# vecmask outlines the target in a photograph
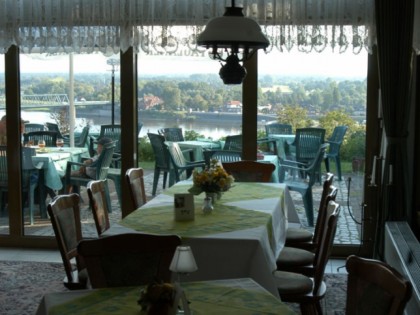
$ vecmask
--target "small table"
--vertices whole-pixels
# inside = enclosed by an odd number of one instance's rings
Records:
[[[236,279],[192,282],[182,282],[181,286],[190,302],[190,308],[193,314],[214,315],[225,314],[239,315],[258,314],[268,314],[289,315],[296,314],[290,308],[251,279],[247,278]],[[72,314],[83,315],[99,314],[104,315],[111,314],[115,315],[140,314],[140,307],[137,303],[142,287],[121,287],[90,290],[83,290],[53,293],[47,294],[43,297],[35,315],[68,315]]]
[[[295,137],[295,135],[283,134],[270,134],[268,137],[269,139],[274,140],[276,141],[277,147],[277,153],[279,157],[279,158],[284,159],[286,158],[285,145],[286,142],[290,143],[294,141]]]
[[[196,140],[192,141],[181,141],[177,142],[181,150],[185,150],[189,149],[193,151],[193,160],[196,161],[200,161],[204,160],[203,151],[203,149],[209,149],[207,150],[216,149],[221,149],[221,143],[218,141],[213,142],[207,141],[201,141]]]

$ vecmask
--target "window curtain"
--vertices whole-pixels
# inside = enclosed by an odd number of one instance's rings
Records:
[[[414,53],[413,46],[414,0],[408,0],[400,2],[393,0],[376,0],[376,12],[378,57],[380,88],[385,138],[385,156],[382,186],[382,203],[379,209],[378,228],[378,234],[375,240],[376,254],[380,256],[382,252],[385,220],[411,220],[410,189],[408,178],[409,167],[407,154],[408,122],[411,102],[410,97],[410,92],[413,73],[412,65]]]
[[[132,46],[136,52],[143,52],[151,54],[205,54],[204,49],[197,47],[195,43],[196,36],[201,32],[210,18],[224,15],[225,7],[231,5],[231,0],[4,0],[0,0],[0,47],[5,53],[11,45],[18,45],[23,52],[57,53],[62,52],[88,53],[98,51],[108,55],[126,51]],[[256,20],[270,40],[271,44],[268,50],[277,49],[281,51],[289,51],[294,48],[304,52],[321,52],[328,48],[338,52],[350,50],[357,53],[364,49],[370,51],[376,37],[373,4],[372,0],[236,0],[235,5],[241,5],[245,15]]]

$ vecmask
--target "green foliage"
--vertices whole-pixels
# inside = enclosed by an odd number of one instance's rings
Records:
[[[184,134],[184,139],[188,141],[195,140],[197,140],[197,138],[204,138],[204,135],[202,135],[193,130],[186,130]]]
[[[333,131],[336,126],[347,126],[348,128],[345,138],[348,138],[349,135],[356,131],[357,125],[355,121],[346,113],[342,110],[336,110],[328,112],[325,116],[319,118],[319,125],[326,130],[325,138],[328,139],[331,135]]]
[[[138,149],[138,157],[139,161],[155,161],[154,153],[150,142],[147,136],[145,136],[139,138]]]
[[[340,152],[340,156],[343,160],[347,161],[351,161],[354,157],[360,158],[364,158],[365,157],[366,145],[366,131],[364,130],[357,130],[350,135],[346,143],[342,145]]]
[[[292,126],[295,131],[298,128],[310,127],[312,125],[311,121],[308,117],[307,110],[304,108],[299,106],[295,106],[287,105],[282,110],[278,111],[277,116],[279,122],[281,123],[293,125]]]

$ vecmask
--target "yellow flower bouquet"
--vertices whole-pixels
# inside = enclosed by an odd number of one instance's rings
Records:
[[[202,171],[194,170],[193,175],[193,186],[189,190],[190,193],[197,195],[202,192],[211,193],[220,193],[229,190],[229,189],[234,181],[234,177],[228,174],[219,162],[218,160],[214,159],[210,161],[210,166]]]

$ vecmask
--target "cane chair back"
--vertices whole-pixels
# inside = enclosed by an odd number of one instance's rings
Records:
[[[87,190],[91,208],[98,236],[100,236],[106,231],[110,228],[110,223],[108,213],[112,212],[109,193],[108,185],[106,180],[98,180],[96,181],[90,181],[87,186]]]
[[[131,168],[127,170],[125,176],[126,180],[130,194],[132,205],[132,211],[133,211],[139,208],[147,202],[145,190],[144,177],[144,172],[142,168]]]
[[[228,162],[222,163],[224,168],[228,173],[234,177],[236,182],[269,182],[271,178],[272,174],[275,169],[275,165],[271,163],[263,163],[255,161],[245,160],[234,162]]]

